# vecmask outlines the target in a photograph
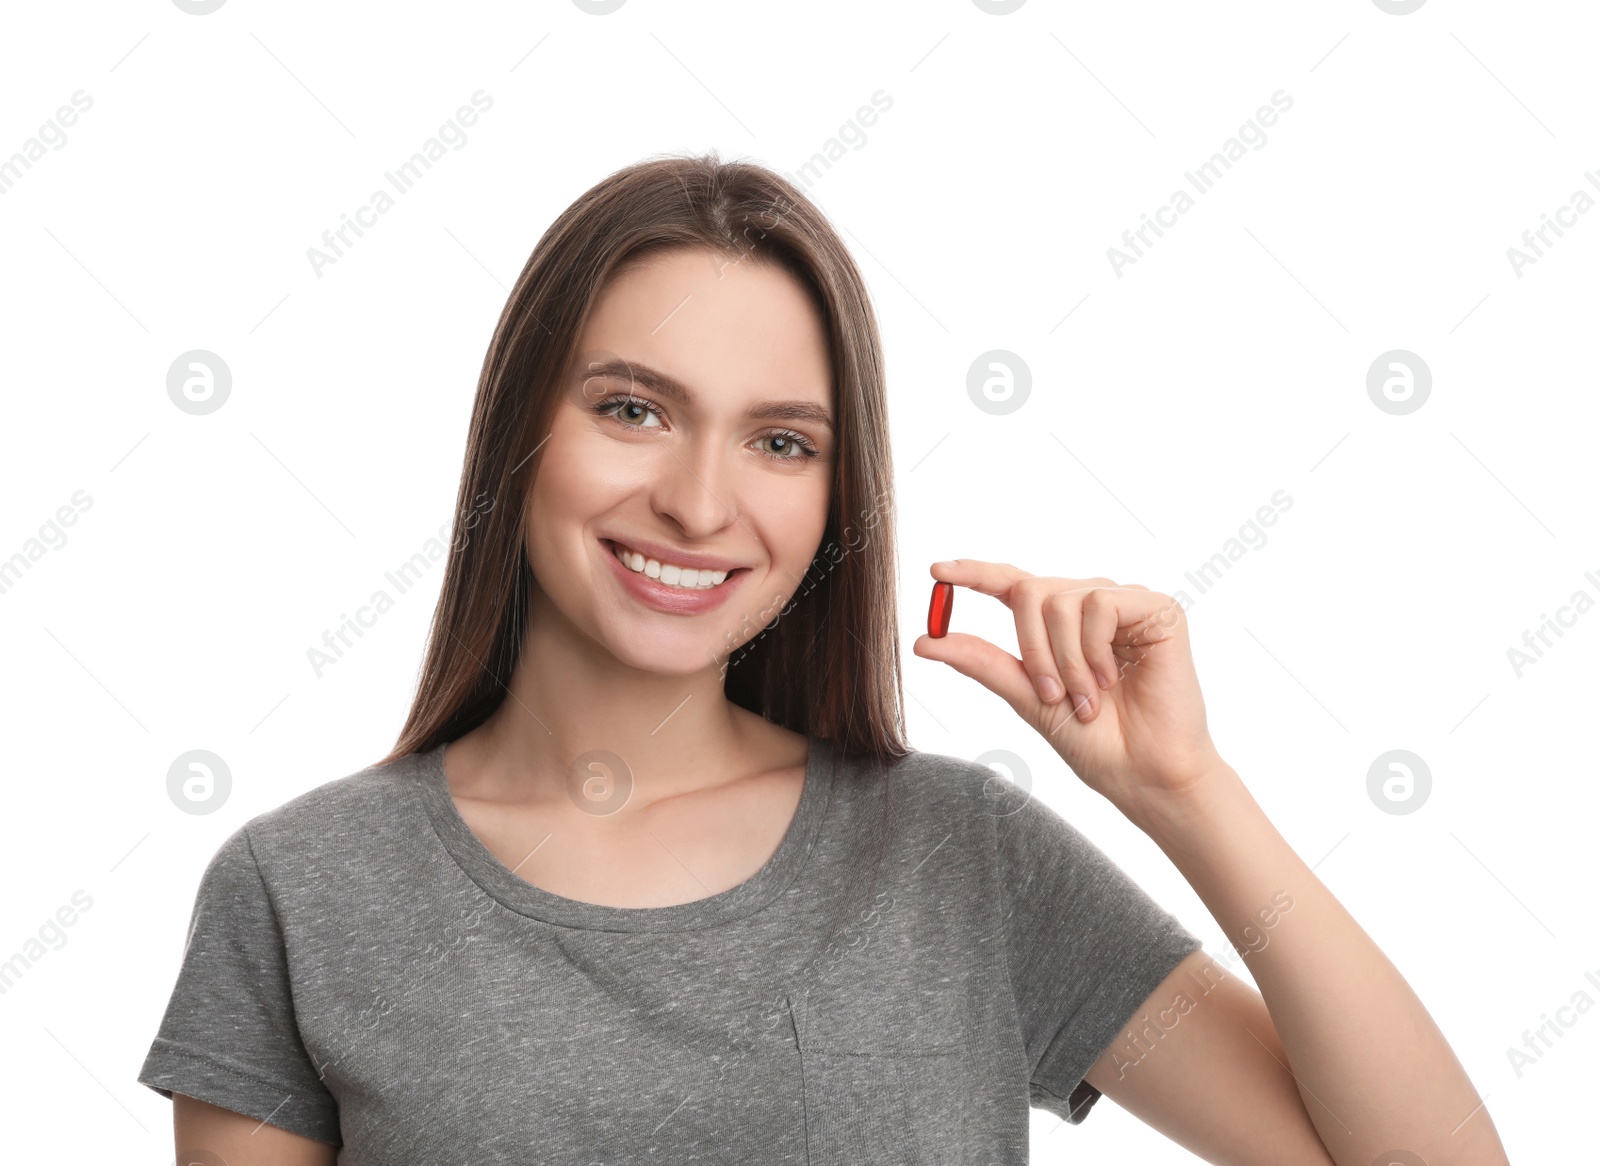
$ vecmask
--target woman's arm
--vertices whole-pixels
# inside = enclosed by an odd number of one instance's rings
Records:
[[[1306,1115],[1335,1166],[1503,1166],[1508,1161],[1487,1112],[1451,1049],[1403,977],[1279,834],[1210,738],[1182,605],[1171,596],[1105,579],[1039,578],[1011,565],[961,559],[932,565],[934,579],[979,591],[1005,603],[1014,614],[1021,660],[977,636],[919,637],[913,650],[976,679],[1001,697],[1055,749],[1085,784],[1105,797],[1164,850],[1241,951],[1262,992],[1241,985],[1202,994],[1187,1015],[1156,995],[1147,1003],[1177,1022],[1129,1072],[1113,1046],[1091,1072],[1145,1121],[1187,1145],[1206,1145],[1213,1161],[1233,1164],[1325,1162],[1306,1137]],[[1272,1055],[1291,1078],[1268,1073],[1257,1050]],[[1283,1155],[1261,1143],[1264,1122],[1276,1133]]]
[[[1508,1158],[1482,1101],[1441,1032],[1401,974],[1281,836],[1232,768],[1224,767],[1187,796],[1146,807],[1134,821],[1162,848],[1202,899],[1250,970],[1261,992],[1229,976],[1201,951],[1186,959],[1138,1015],[1156,1019],[1150,1026],[1137,1019],[1089,1073],[1089,1083],[1148,1123],[1215,1163],[1279,1163],[1430,1166],[1506,1166]],[[1189,1008],[1173,1008],[1181,992]]]
[[[173,1098],[175,1147],[178,1162],[220,1160],[231,1166],[334,1166],[337,1148],[174,1091]],[[202,1157],[207,1152],[215,1158]]]

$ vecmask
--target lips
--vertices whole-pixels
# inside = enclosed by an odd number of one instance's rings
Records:
[[[646,560],[654,559],[664,567],[670,565],[698,571],[722,571],[728,575],[751,569],[725,559],[689,552],[677,551],[672,548],[644,541],[632,542],[602,537],[600,541],[614,557],[619,548],[629,553],[642,555]]]
[[[618,556],[612,540],[600,539],[603,551],[612,564],[611,570],[624,590],[645,606],[666,614],[688,616],[707,612],[718,608],[740,589],[745,576],[752,573],[750,568],[738,567],[729,571],[723,582],[715,586],[689,589],[665,584],[625,565]]]

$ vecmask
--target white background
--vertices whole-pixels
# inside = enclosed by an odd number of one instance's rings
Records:
[[[926,615],[930,561],[963,556],[1185,591],[1213,736],[1280,830],[1405,975],[1447,1035],[1517,1162],[1577,1149],[1600,1076],[1600,1015],[1588,1011],[1520,1078],[1506,1052],[1597,978],[1592,730],[1600,614],[1588,612],[1518,677],[1506,652],[1581,589],[1600,601],[1593,484],[1595,271],[1600,214],[1585,214],[1519,275],[1506,252],[1600,175],[1589,7],[1430,3],[1396,16],[1370,3],[1069,6],[1033,1],[1002,17],[962,0],[890,5],[629,4],[603,17],[562,2],[423,7],[237,0],[197,17],[164,0],[9,8],[0,99],[0,157],[10,156],[81,89],[94,104],[0,199],[4,409],[0,560],[22,552],[78,490],[93,503],[0,597],[8,782],[0,961],[12,956],[80,889],[93,904],[0,998],[9,1158],[31,1139],[55,1160],[170,1162],[170,1105],[134,1080],[172,987],[200,870],[245,820],[386,753],[407,709],[439,577],[408,593],[321,679],[305,653],[451,517],[478,367],[509,287],[541,233],[570,201],[614,169],[653,155],[712,149],[793,174],[882,90],[894,104],[808,189],[862,265],[884,328],[898,487],[908,734],[918,749],[970,758],[1001,748],[1025,758],[1033,791],[1076,824],[1222,956],[1223,932],[1168,860],[986,689],[909,651]],[[494,99],[468,136],[320,277],[305,255],[478,89]],[[1182,1162],[1191,1156],[1105,1100],[1081,1128],[1033,1112],[1034,1161]],[[1143,257],[1117,275],[1106,256],[1281,89],[1294,105]],[[182,814],[165,791],[172,759],[200,747],[227,759],[233,793],[214,814]],[[234,377],[225,407],[192,417],[167,398],[167,366],[191,348],[219,353]],[[969,364],[990,349],[1013,351],[1032,371],[1026,407],[1002,417],[977,410],[965,389]],[[1426,759],[1433,793],[1416,813],[1384,814],[1367,795],[1368,765],[1396,747]],[[1399,347],[1427,361],[1432,395],[1408,416],[1380,411],[1365,389],[1372,360]],[[1294,502],[1204,596],[1184,581],[1281,489]],[[962,592],[953,626],[1016,648],[1008,611]]]

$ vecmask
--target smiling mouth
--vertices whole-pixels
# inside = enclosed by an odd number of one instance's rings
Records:
[[[611,554],[628,569],[664,586],[691,592],[710,590],[721,585],[742,572],[749,571],[749,567],[740,567],[725,571],[719,570],[686,568],[670,563],[665,564],[619,544],[612,540],[603,540]]]

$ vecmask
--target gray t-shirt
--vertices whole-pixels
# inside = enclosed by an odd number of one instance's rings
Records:
[[[342,1166],[546,1163],[1025,1164],[1030,1103],[1078,1124],[1101,1094],[1082,1078],[1176,964],[1202,944],[1072,825],[982,764],[919,751],[886,768],[812,737],[799,809],[774,855],[745,883],[696,902],[649,909],[588,904],[543,891],[512,873],[473,834],[450,799],[441,747],[323,784],[249,821],[223,843],[202,876],[175,989],[138,1080],[167,1096],[176,1091],[337,1146]]]

